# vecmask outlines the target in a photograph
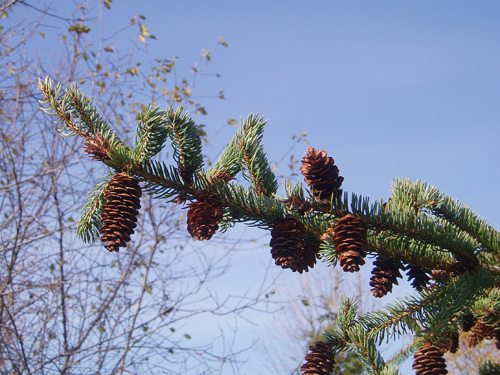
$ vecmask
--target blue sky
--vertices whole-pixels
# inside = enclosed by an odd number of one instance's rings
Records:
[[[202,48],[211,48],[220,36],[229,43],[229,49],[219,48],[208,71],[220,73],[221,78],[206,77],[200,84],[198,94],[203,95],[224,90],[227,100],[207,102],[210,117],[202,120],[214,131],[229,118],[245,117],[251,112],[258,112],[270,120],[264,138],[269,159],[278,161],[292,144],[291,136],[306,132],[311,146],[327,150],[335,159],[345,178],[344,189],[373,197],[387,197],[392,179],[398,177],[426,180],[475,210],[493,225],[499,227],[497,190],[499,157],[498,149],[500,110],[500,44],[499,3],[492,1],[465,2],[461,1],[355,1],[313,1],[309,2],[261,1],[244,2],[222,1],[147,1],[141,7],[151,33],[159,37],[159,42],[151,42],[151,51],[159,56],[180,56],[179,65],[187,70],[198,58]],[[213,140],[214,153],[218,152],[218,142],[228,142],[234,129],[230,128]],[[293,149],[297,157],[301,157],[307,145],[303,144]],[[127,14],[127,2],[121,2],[119,11]]]
[[[498,196],[500,153],[498,149],[500,117],[500,3],[495,1],[227,1],[148,1],[141,4],[149,30],[160,39],[150,43],[150,52],[160,58],[179,56],[179,75],[188,74],[188,68],[198,59],[203,48],[211,49],[218,37],[224,37],[230,47],[218,49],[207,72],[220,73],[220,78],[204,77],[194,95],[210,95],[224,89],[226,101],[206,101],[209,116],[200,120],[206,124],[209,135],[214,133],[230,118],[246,117],[250,112],[259,112],[269,120],[264,139],[265,148],[271,161],[279,161],[293,143],[291,136],[306,132],[310,146],[327,150],[335,159],[345,179],[343,189],[376,198],[388,197],[392,179],[400,177],[425,180],[470,207],[496,227],[500,228],[500,203]],[[234,258],[232,272],[221,281],[220,286],[238,288],[260,278],[269,263],[268,247],[262,251],[244,252]],[[207,148],[207,153],[216,156],[233,135],[235,127],[226,127],[213,138]],[[132,16],[136,9],[134,1],[114,4],[114,10]],[[259,366],[258,354],[251,353],[246,373],[256,373]],[[262,332],[243,324],[240,329],[248,333],[247,342]],[[292,150],[299,160],[308,145],[302,142]],[[287,173],[284,162],[278,172]]]

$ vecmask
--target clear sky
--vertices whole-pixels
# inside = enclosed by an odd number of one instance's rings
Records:
[[[179,57],[178,76],[189,75],[189,67],[198,60],[203,48],[212,49],[219,37],[224,37],[230,48],[218,47],[207,73],[220,73],[220,78],[204,76],[194,95],[213,95],[224,89],[226,101],[199,98],[206,106],[210,116],[201,119],[210,138],[230,118],[246,117],[250,112],[258,112],[269,120],[264,137],[264,147],[271,161],[280,161],[292,144],[292,136],[307,132],[307,139],[312,147],[326,150],[335,160],[345,178],[343,189],[374,198],[388,198],[392,179],[400,177],[425,180],[474,210],[496,228],[500,228],[500,201],[498,197],[500,154],[500,1],[425,0],[387,1],[288,1],[259,0],[247,1],[185,1],[149,0],[138,1],[114,0],[106,22],[114,29],[114,21],[132,17],[139,12],[146,17],[145,23],[158,40],[148,42],[152,58]],[[249,287],[254,279],[256,289],[270,259],[269,248],[241,253],[233,259],[233,269],[222,282],[229,288]],[[226,126],[211,139],[206,153],[215,157],[234,134],[236,127]],[[258,362],[254,353],[244,374],[257,374]],[[302,142],[293,149],[296,159],[300,159],[308,145]],[[286,162],[282,162],[277,172],[287,174]],[[60,1],[54,1],[54,7],[62,6]],[[273,276],[283,271],[274,268]],[[261,241],[268,243],[269,235]]]
[[[214,132],[229,118],[245,117],[251,112],[263,113],[269,121],[265,136],[266,150],[271,160],[279,160],[292,143],[291,136],[306,132],[311,146],[326,150],[335,160],[345,178],[344,189],[376,198],[387,198],[392,178],[399,177],[425,180],[468,205],[496,227],[500,227],[500,203],[497,197],[500,129],[500,22],[500,3],[493,1],[250,1],[148,1],[140,3],[151,33],[159,37],[159,41],[151,43],[152,53],[159,57],[180,56],[179,66],[186,69],[197,60],[203,48],[211,49],[218,37],[224,37],[229,44],[229,49],[219,48],[208,70],[222,75],[219,79],[208,77],[201,82],[198,94],[225,91],[226,101],[206,102],[210,116],[202,121]],[[232,127],[213,141],[225,143],[233,135]],[[114,9],[127,14],[127,0],[114,4]],[[294,148],[297,157],[301,157],[306,144]]]
[[[470,207],[494,226],[500,229],[500,203],[498,196],[500,154],[498,146],[500,139],[500,2],[494,1],[162,1],[148,0],[140,4],[150,30],[160,41],[151,43],[151,52],[159,58],[179,56],[180,75],[185,74],[204,48],[211,49],[218,37],[224,37],[230,48],[219,48],[208,70],[222,75],[218,79],[205,77],[198,88],[198,96],[225,90],[226,101],[205,101],[210,116],[202,119],[210,136],[229,118],[245,117],[251,112],[258,112],[270,120],[264,137],[265,147],[271,161],[279,161],[292,144],[291,136],[306,132],[311,146],[327,150],[335,159],[345,179],[343,189],[372,197],[388,198],[392,178],[403,177],[425,180]],[[269,250],[246,252],[233,260],[233,270],[225,281],[236,288],[260,277],[269,260]],[[213,138],[208,150],[215,156],[232,136],[235,128],[229,126]],[[133,17],[137,2],[122,1],[113,3],[115,10]],[[257,373],[258,359],[251,357],[246,373]],[[293,151],[299,160],[308,145],[301,143]],[[286,173],[286,166],[281,164],[279,172]]]

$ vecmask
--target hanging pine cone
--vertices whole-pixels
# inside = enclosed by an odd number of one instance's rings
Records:
[[[416,265],[410,264],[407,269],[408,269],[407,275],[408,277],[408,281],[411,281],[413,278],[412,287],[418,291],[422,291],[423,289],[427,287],[428,283],[429,283],[430,277],[425,271],[423,267]]]
[[[204,240],[210,240],[213,235],[217,232],[219,223],[222,221],[223,215],[223,208],[221,199],[219,195],[211,192],[205,192],[199,196],[197,201],[190,203],[187,215],[187,227],[188,231],[194,239],[201,241]]]
[[[464,313],[463,319],[461,323],[461,327],[464,332],[469,332],[475,324],[477,320],[473,315],[472,313],[466,313],[465,315]]]
[[[360,270],[360,266],[365,264],[364,257],[366,257],[366,253],[363,249],[367,244],[367,231],[366,226],[363,220],[351,214],[347,214],[338,221],[334,227],[333,242],[335,247],[335,251],[341,266],[345,272],[357,272]]]
[[[101,241],[105,243],[105,248],[111,252],[115,251],[119,252],[119,247],[126,247],[126,243],[130,241],[130,235],[134,233],[134,229],[137,225],[137,220],[138,210],[141,206],[140,199],[142,192],[137,180],[133,177],[124,172],[121,172],[112,177],[105,187],[104,192],[106,203],[103,204],[101,218],[102,226],[100,229],[101,237]]]
[[[305,235],[305,226],[299,221],[292,217],[285,217],[276,223],[271,232],[271,239],[270,243],[272,256],[276,264],[284,269],[290,269],[294,272],[302,273],[304,271],[308,272],[308,268],[313,268],[316,261],[316,256],[319,250],[304,241]]]
[[[474,347],[480,343],[483,339],[492,340],[495,336],[494,327],[488,326],[481,322],[482,321],[477,321],[471,330],[467,339],[467,345],[470,347]]]
[[[457,332],[450,332],[440,336],[444,339],[436,346],[444,353],[448,351],[452,353],[456,353],[459,347],[459,336]]]
[[[312,190],[314,196],[320,203],[329,204],[331,200],[332,194],[338,191],[341,186],[344,179],[342,176],[339,176],[339,169],[334,163],[334,159],[331,157],[327,157],[327,152],[323,150],[322,152],[311,147],[309,147],[304,158],[302,160],[302,165],[300,169],[304,177],[305,181]]]
[[[443,352],[436,347],[429,343],[425,343],[414,355],[414,360],[412,368],[416,370],[416,375],[443,375],[448,373],[446,366],[445,360],[443,356]]]
[[[300,370],[303,371],[303,375],[327,375],[331,374],[333,370],[336,363],[334,358],[334,354],[330,347],[323,342],[321,341],[309,347],[310,352],[305,358],[306,363],[302,365]]]
[[[455,353],[458,351],[459,347],[459,334],[457,333],[452,333],[451,336],[451,346],[449,349],[450,353],[454,354]]]
[[[375,297],[380,298],[392,291],[393,284],[399,285],[398,284],[397,278],[402,278],[400,270],[404,270],[404,266],[400,260],[390,258],[379,255],[374,262],[375,266],[373,270],[370,285],[374,288],[370,289]]]
[[[495,339],[495,344],[496,348],[500,350],[500,326],[496,326],[494,331]]]

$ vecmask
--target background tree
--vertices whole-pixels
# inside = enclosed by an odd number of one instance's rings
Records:
[[[301,171],[310,191],[310,198],[301,184],[285,184],[286,197],[276,196],[278,184],[261,143],[265,120],[253,114],[241,122],[237,133],[212,168],[204,171],[200,137],[195,124],[181,109],[153,113],[149,108],[141,112],[135,146],[123,144],[106,123],[96,116],[97,110],[89,99],[72,84],[65,91],[49,79],[38,83],[44,98],[44,111],[57,117],[63,131],[82,137],[88,143],[100,138],[91,155],[105,155],[103,162],[114,169],[114,174],[89,203],[97,207],[103,194],[105,205],[92,211],[85,232],[88,236],[100,230],[106,232],[129,216],[132,205],[121,206],[107,197],[130,186],[117,180],[126,178],[145,183],[144,187],[159,199],[179,203],[190,201],[188,212],[188,231],[196,239],[211,239],[221,224],[223,231],[238,221],[271,230],[271,254],[277,266],[301,273],[314,267],[318,256],[332,266],[340,265],[344,272],[359,272],[368,253],[376,258],[370,284],[375,298],[386,296],[405,270],[417,292],[382,310],[358,316],[358,302],[349,298],[343,298],[336,316],[336,327],[325,333],[325,341],[314,344],[301,369],[306,374],[329,374],[335,369],[335,356],[342,352],[355,352],[368,372],[376,374],[398,374],[398,363],[414,353],[413,368],[419,373],[447,373],[444,352],[457,350],[458,333],[468,324],[473,327],[469,336],[478,341],[484,338],[494,338],[500,331],[498,308],[500,301],[498,254],[500,250],[500,234],[471,210],[428,184],[404,179],[395,180],[389,200],[370,204],[368,198],[341,191],[343,179],[333,159],[327,153],[310,147],[302,161]],[[407,333],[414,335],[414,341],[388,362],[384,360],[377,347],[386,339],[395,338]],[[160,151],[168,137],[174,149],[175,165],[150,160]],[[128,227],[122,224],[116,231],[116,240],[124,244],[130,240]],[[500,365],[488,362],[482,365],[480,374],[495,374]],[[233,180],[241,173],[245,186]],[[144,132],[142,122],[150,122],[149,130]]]
[[[472,373],[476,373],[481,364],[486,361],[498,362],[499,355],[498,348],[492,340],[484,340],[474,346],[470,345],[468,333],[462,333],[460,336],[459,347],[456,353],[446,353],[445,356],[449,374],[456,375]]]
[[[123,20],[123,29],[106,30],[107,18],[113,16],[110,0],[84,2],[77,4],[65,2],[43,2],[35,4],[15,0],[2,2],[0,38],[0,372],[8,374],[62,373],[135,373],[157,371],[173,373],[199,373],[228,366],[237,366],[236,350],[222,331],[208,336],[197,335],[187,323],[203,313],[228,314],[238,305],[238,312],[258,302],[256,296],[220,300],[207,289],[210,281],[225,273],[229,265],[229,255],[234,249],[234,240],[218,237],[210,249],[197,247],[185,231],[185,212],[177,205],[154,205],[150,195],[141,197],[141,210],[134,236],[127,251],[110,254],[99,244],[85,244],[76,237],[78,216],[85,196],[96,186],[103,183],[100,176],[109,174],[108,168],[95,161],[83,161],[81,157],[92,150],[76,138],[60,138],[52,120],[39,111],[40,95],[36,88],[37,77],[48,75],[60,82],[77,82],[99,106],[101,118],[111,123],[121,138],[128,141],[136,135],[129,131],[144,108],[143,101],[184,104],[195,116],[207,114],[205,107],[194,99],[193,92],[214,51],[203,50],[200,66],[193,67],[191,78],[176,79],[176,58],[151,59],[147,44],[156,38],[149,32],[144,16],[136,15],[130,20]],[[172,148],[165,148],[161,153],[162,158],[172,158]],[[197,133],[204,138],[204,129],[198,125]],[[228,46],[221,38],[216,46]],[[223,93],[215,91],[214,98],[223,97]]]
[[[341,270],[325,268],[318,265],[316,269],[298,278],[286,274],[273,288],[274,300],[277,300],[277,312],[271,315],[270,322],[262,327],[263,331],[269,332],[258,347],[268,367],[261,373],[286,374],[298,374],[303,361],[304,354],[309,346],[325,339],[324,331],[333,328],[336,314],[343,294],[355,295],[364,304],[360,312],[373,310],[373,301],[368,295],[367,281],[364,273],[358,273],[347,279]],[[363,372],[363,365],[353,353],[342,353],[336,357],[337,365],[334,370],[333,374],[348,374],[357,375]]]

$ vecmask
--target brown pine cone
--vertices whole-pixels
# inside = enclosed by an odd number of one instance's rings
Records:
[[[227,168],[226,170],[215,173],[210,176],[210,180],[220,180],[226,183],[228,183],[232,180],[235,179],[234,175],[228,174]]]
[[[444,339],[436,346],[444,353],[448,351],[452,353],[456,353],[459,347],[459,336],[457,332],[451,332],[440,336]]]
[[[500,326],[496,326],[494,331],[495,339],[495,344],[496,348],[500,350]]]
[[[126,247],[126,243],[130,241],[130,235],[134,233],[134,229],[137,225],[137,220],[138,210],[141,206],[140,199],[142,192],[137,180],[133,177],[124,172],[121,172],[112,177],[105,187],[104,192],[106,203],[103,204],[101,216],[102,227],[100,229],[101,237],[101,241],[105,243],[105,248],[111,252],[115,251],[119,252],[119,247]]]
[[[211,192],[205,192],[199,196],[197,201],[192,202],[189,206],[187,216],[187,227],[188,231],[194,239],[201,241],[204,240],[210,240],[213,235],[217,232],[219,223],[222,221],[223,215],[223,208],[221,199],[219,195]]]
[[[319,250],[311,245],[306,243],[304,240],[306,234],[304,225],[299,221],[291,216],[287,216],[277,222],[271,233],[271,239],[270,243],[272,256],[275,261],[275,264],[285,269],[289,268],[294,272],[302,273],[304,271],[308,272],[308,268],[313,268],[316,261],[316,256]]]
[[[399,285],[398,284],[397,278],[402,278],[400,270],[404,270],[404,266],[400,260],[390,258],[379,255],[374,263],[375,266],[372,273],[370,284],[373,288],[371,290],[375,297],[380,298],[392,291],[393,284]]]
[[[313,207],[309,199],[301,199],[295,195],[292,195],[287,198],[287,200],[283,201],[287,206],[290,210],[295,209],[299,215],[303,216],[305,212],[314,210],[313,209]]]
[[[475,324],[477,320],[473,315],[472,313],[466,313],[463,317],[462,324],[461,322],[461,327],[464,332],[468,332],[472,329]]]
[[[302,365],[300,370],[303,371],[303,375],[327,375],[331,374],[333,370],[336,363],[334,358],[334,354],[330,347],[323,342],[321,341],[309,347],[310,352],[305,358],[306,363]]]
[[[425,343],[414,355],[414,360],[412,368],[416,371],[416,375],[444,375],[448,373],[446,366],[445,360],[443,356],[444,353],[436,347],[429,343]]]
[[[459,343],[460,343],[459,339],[459,335],[458,333],[455,333],[451,334],[451,345],[449,349],[450,352],[454,354],[455,353],[458,351],[459,347]]]
[[[366,257],[366,253],[363,249],[367,244],[367,231],[366,226],[363,220],[351,214],[347,214],[338,221],[334,227],[333,242],[335,247],[335,251],[341,266],[345,272],[357,272],[360,270],[360,266],[365,264],[364,257]]]
[[[445,270],[433,270],[432,269],[430,278],[438,283],[443,283],[449,275],[449,273]]]
[[[329,204],[331,200],[332,194],[338,191],[341,186],[344,179],[342,176],[339,176],[339,169],[334,163],[334,159],[331,157],[327,157],[327,152],[323,150],[322,152],[311,147],[309,147],[304,158],[302,160],[302,165],[300,169],[304,177],[305,181],[312,190],[314,197],[321,203]]]
[[[488,326],[481,322],[482,321],[477,321],[471,330],[467,339],[467,346],[474,347],[480,343],[483,339],[492,340],[495,336],[494,327]]]
[[[91,134],[90,137],[85,140],[84,145],[84,151],[91,159],[99,161],[109,161],[110,159],[108,154],[109,144],[108,140],[99,134]]]
[[[416,265],[412,264],[408,266],[408,273],[407,271],[408,281],[411,281],[413,278],[412,287],[418,291],[422,291],[423,289],[427,287],[428,283],[429,283],[430,277],[425,271],[423,267]]]

